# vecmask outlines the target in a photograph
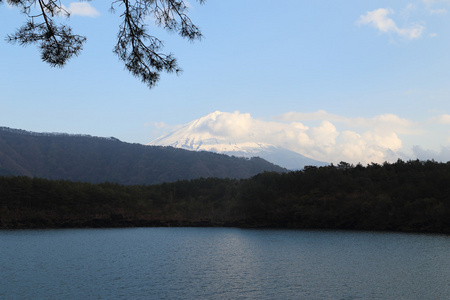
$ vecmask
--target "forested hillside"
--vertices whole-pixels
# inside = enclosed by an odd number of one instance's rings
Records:
[[[125,143],[113,138],[102,138],[83,135],[53,134],[36,133],[2,127],[0,127],[0,176],[13,175],[98,183],[107,181],[125,184],[151,184],[204,177],[231,178],[247,178],[264,171],[271,171],[282,172],[286,170],[259,158],[246,159],[205,152],[194,152],[170,147],[148,146]]]
[[[0,227],[5,228],[115,227],[128,226],[218,226],[337,229],[450,233],[450,163],[411,161],[399,161],[393,164],[354,166],[344,163],[334,166],[308,168],[303,171],[284,173],[265,172],[248,179],[238,180],[209,178],[154,185],[125,186],[111,183],[94,184],[64,181],[52,181],[43,179],[23,177],[0,177]]]

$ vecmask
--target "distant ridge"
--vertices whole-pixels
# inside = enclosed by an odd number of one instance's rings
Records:
[[[207,115],[182,126],[182,127],[156,139],[146,145],[169,146],[194,151],[207,151],[241,157],[260,157],[282,167],[292,170],[297,170],[302,169],[306,166],[325,166],[330,164],[312,159],[293,151],[284,148],[254,140],[249,140],[245,142],[238,142],[219,136],[213,134],[209,128],[210,125],[214,123],[217,118],[224,113],[219,111],[216,111]]]
[[[55,133],[39,133],[5,127],[0,127],[0,176],[15,175],[96,183],[108,181],[124,184],[151,184],[204,177],[231,178],[247,178],[265,171],[285,172],[287,170],[259,158],[248,159],[233,157],[206,152],[195,152],[169,147],[156,146],[152,147],[136,144],[125,143],[113,137],[109,138]]]

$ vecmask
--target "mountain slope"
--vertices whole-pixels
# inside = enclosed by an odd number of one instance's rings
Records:
[[[113,138],[103,138],[80,135],[54,134],[42,134],[0,127],[0,175],[20,175],[53,179],[63,179],[96,183],[107,181],[125,184],[149,184],[204,177],[233,178],[247,178],[264,171],[284,172],[286,170],[262,159],[248,159],[232,157],[206,152],[193,152],[171,147],[149,146],[125,143]]]
[[[241,157],[260,157],[275,164],[291,170],[302,169],[306,166],[323,166],[328,165],[328,163],[315,160],[290,150],[270,144],[249,140],[244,142],[240,141],[234,141],[222,136],[212,133],[211,127],[216,125],[215,120],[224,113],[217,111],[201,118],[193,121],[166,135],[158,138],[146,144],[156,146],[169,146],[194,151],[208,151],[230,155]]]

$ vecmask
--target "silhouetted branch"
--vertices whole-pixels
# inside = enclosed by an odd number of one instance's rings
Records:
[[[22,12],[27,15],[28,19],[25,25],[20,28],[12,35],[7,35],[7,41],[11,43],[18,43],[22,46],[26,46],[35,43],[39,44],[41,55],[41,59],[45,62],[49,63],[52,67],[62,67],[73,55],[78,56],[86,39],[84,36],[72,34],[71,28],[61,24],[56,25],[52,18],[63,15],[68,17],[69,13],[63,8],[61,4],[51,0],[47,1],[41,0],[32,0],[26,1],[8,0],[7,3],[20,7]],[[33,6],[39,8],[40,12],[35,15],[30,14]],[[36,22],[36,20],[41,20],[41,22]]]
[[[121,16],[122,22],[119,28],[117,43],[112,51],[124,62],[126,68],[132,75],[137,77],[151,88],[159,79],[161,71],[179,73],[181,71],[173,54],[166,54],[161,52],[163,45],[163,41],[148,33],[148,18],[154,18],[156,25],[162,27],[167,30],[176,32],[181,36],[191,41],[201,39],[202,35],[198,27],[194,25],[187,15],[188,8],[183,0],[112,0],[111,11],[115,11],[116,6],[124,8]],[[19,8],[27,17],[26,23],[13,34],[7,36],[7,41],[11,43],[17,43],[23,46],[35,43],[39,44],[42,60],[54,67],[62,67],[73,55],[78,56],[87,37],[73,34],[71,28],[62,24],[55,24],[53,18],[63,16],[69,17],[70,13],[66,10],[59,0],[5,0],[8,4]],[[202,4],[206,0],[196,0]],[[39,11],[35,14],[31,14],[35,10]]]

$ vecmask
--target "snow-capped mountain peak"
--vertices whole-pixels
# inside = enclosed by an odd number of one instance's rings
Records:
[[[253,157],[258,156],[280,166],[290,169],[301,169],[307,165],[313,165],[320,166],[328,164],[314,160],[292,151],[270,144],[259,141],[251,140],[252,136],[251,133],[237,141],[227,136],[231,126],[235,132],[239,130],[241,126],[243,132],[249,132],[248,128],[245,128],[245,119],[241,123],[235,122],[231,122],[230,119],[225,119],[231,114],[216,111],[205,116],[186,124],[164,136],[157,138],[146,145],[170,146],[193,151],[208,151],[230,155],[246,157]]]
[[[233,151],[246,152],[253,153],[255,148],[258,149],[266,149],[273,145],[253,141],[237,142],[225,137],[212,132],[211,128],[212,128],[218,117],[225,113],[218,111],[216,111],[205,116],[186,124],[180,128],[173,131],[166,135],[155,139],[146,145],[159,145],[170,146],[189,150],[198,151],[202,150],[223,153]]]

